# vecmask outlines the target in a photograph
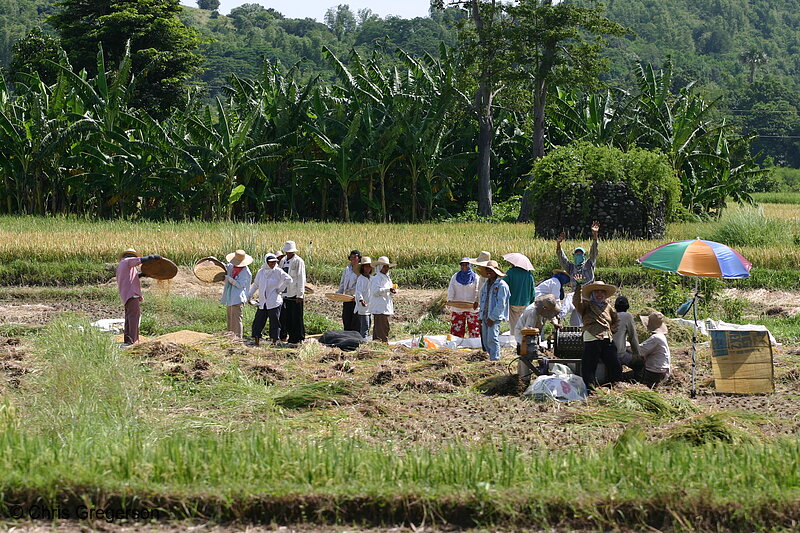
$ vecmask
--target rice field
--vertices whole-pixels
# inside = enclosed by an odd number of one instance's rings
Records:
[[[280,248],[285,240],[294,240],[310,267],[338,266],[344,263],[350,250],[357,249],[372,257],[386,255],[402,269],[413,269],[421,265],[453,265],[463,256],[476,256],[481,249],[489,251],[496,257],[514,250],[528,255],[537,267],[547,269],[555,266],[555,242],[536,238],[530,224],[443,223],[435,224],[360,224],[283,222],[254,224],[232,223],[200,223],[93,221],[59,218],[1,217],[0,222],[0,261],[31,260],[50,262],[73,260],[114,263],[120,250],[131,246],[143,253],[158,253],[182,265],[192,265],[197,259],[210,255],[220,257],[240,247],[257,257]],[[737,231],[747,232],[746,245],[736,248],[758,268],[781,270],[800,266],[800,248],[794,240],[800,241],[800,204],[764,204],[761,209],[731,206],[720,220],[669,224],[666,237],[657,241],[607,239],[601,234],[601,267],[632,267],[637,258],[658,245],[671,241],[699,237],[713,240],[718,231],[738,220],[750,220],[750,226]],[[587,240],[565,242],[565,249],[578,244],[586,246]],[[773,229],[766,235],[760,230],[769,220]]]

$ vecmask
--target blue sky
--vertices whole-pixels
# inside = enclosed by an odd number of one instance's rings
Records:
[[[244,3],[258,3],[268,8],[273,8],[290,18],[313,18],[321,22],[328,8],[341,4],[348,4],[353,12],[357,13],[359,9],[368,8],[382,17],[389,15],[396,15],[405,18],[422,17],[427,16],[430,2],[427,0],[305,0],[221,0],[220,13],[227,14],[232,9]],[[188,0],[181,0],[181,3],[188,6],[197,7],[196,1]]]

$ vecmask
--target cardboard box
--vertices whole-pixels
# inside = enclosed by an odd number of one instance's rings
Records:
[[[767,331],[729,330],[709,330],[712,352],[712,368],[714,376],[716,391],[726,393],[774,393],[774,375],[772,345]]]

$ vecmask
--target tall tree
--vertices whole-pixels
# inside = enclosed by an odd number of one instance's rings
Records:
[[[220,6],[220,0],[197,0],[197,2],[199,9],[207,10],[212,11],[217,11]]]
[[[750,48],[750,49],[740,54],[739,57],[740,62],[749,67],[749,75],[748,79],[750,84],[752,85],[754,81],[755,70],[758,65],[762,65],[767,63],[769,58],[766,52],[758,50],[755,48]]]
[[[491,160],[495,126],[494,122],[495,100],[511,67],[505,56],[508,47],[504,13],[507,6],[498,0],[450,0],[446,4],[468,10],[472,25],[462,25],[460,48],[465,56],[465,62],[475,66],[477,83],[474,94],[472,107],[479,123],[478,144],[478,214],[482,216],[492,216]],[[431,8],[444,9],[445,0],[432,0]]]
[[[199,32],[185,26],[178,17],[182,9],[177,0],[61,0],[56,4],[62,9],[47,20],[60,32],[62,44],[76,70],[85,69],[93,75],[96,71],[95,56],[100,42],[108,59],[116,65],[125,55],[126,43],[130,42],[133,70],[136,75],[133,96],[133,106],[144,108],[157,115],[164,115],[173,107],[181,103],[184,93],[184,85],[199,69],[202,57],[196,53],[199,43]]]
[[[517,5],[509,7],[508,12],[514,23],[509,26],[510,42],[517,73],[530,76],[534,85],[533,95],[534,101],[533,160],[544,156],[545,114],[548,91],[552,85],[593,87],[597,82],[598,76],[607,66],[608,60],[601,55],[606,42],[605,36],[622,36],[629,30],[605,17],[603,7],[593,0],[584,6],[562,1],[556,4],[551,0],[520,0]],[[520,221],[527,221],[530,217],[529,195],[525,194],[519,214]]]

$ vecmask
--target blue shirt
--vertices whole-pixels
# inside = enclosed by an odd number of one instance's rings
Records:
[[[508,285],[501,278],[497,278],[490,286],[488,279],[481,290],[480,301],[481,316],[485,319],[487,318],[497,322],[508,319],[509,313],[509,307],[510,291]]]
[[[232,282],[225,281],[223,292],[220,303],[227,306],[238,305],[247,302],[248,298],[248,291],[250,287],[252,276],[251,272],[248,267],[244,267],[239,273],[236,278],[232,278]],[[226,266],[227,276],[232,276],[234,265],[229,262]]]

